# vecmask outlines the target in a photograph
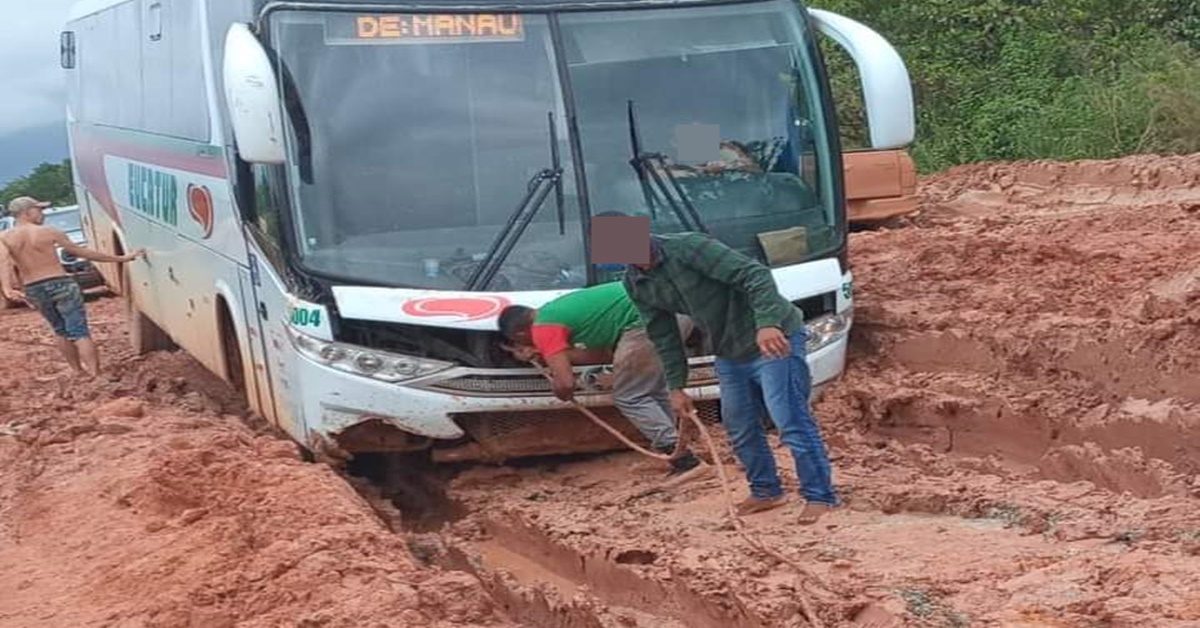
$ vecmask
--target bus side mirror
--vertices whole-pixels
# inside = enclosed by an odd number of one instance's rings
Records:
[[[247,24],[235,23],[229,29],[226,36],[223,72],[225,94],[238,155],[246,162],[261,164],[284,164],[287,157],[283,138],[284,128],[281,101],[276,74],[266,51]]]
[[[807,9],[819,31],[828,36],[849,53],[859,71],[872,149],[896,149],[905,147],[913,142],[915,134],[914,105],[910,78],[902,58],[886,39],[865,25],[840,15],[819,9]]]

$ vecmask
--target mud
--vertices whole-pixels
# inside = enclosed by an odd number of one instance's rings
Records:
[[[1112,162],[979,164],[924,179],[922,211],[903,221],[851,236],[857,300],[849,370],[816,404],[845,506],[812,526],[797,525],[800,503],[745,519],[764,544],[808,568],[806,579],[745,543],[724,519],[724,499],[714,478],[663,490],[664,465],[630,453],[527,461],[506,466],[444,465],[435,472],[397,460],[360,460],[346,473],[301,461],[295,448],[246,413],[228,389],[183,355],[128,356],[116,300],[96,300],[90,308],[113,380],[84,384],[63,379],[43,324],[27,310],[0,313],[0,595],[1,626],[325,626],[804,627],[798,593],[813,601],[825,626],[1200,626],[1200,430],[1196,299],[1200,291],[1200,157],[1132,157]],[[719,455],[744,495],[742,476],[719,433]],[[792,496],[798,487],[786,452],[775,448]]]
[[[899,224],[851,237],[857,299],[850,368],[815,407],[835,456],[835,477],[847,507],[810,528],[796,525],[799,505],[746,519],[770,546],[809,565],[821,581],[807,584],[827,625],[1062,626],[1200,626],[1200,588],[1195,583],[1200,515],[1196,508],[1200,377],[1195,370],[1200,344],[1193,304],[1200,293],[1200,158],[1135,157],[1115,162],[986,164],[957,169],[923,181],[923,211]],[[623,455],[547,469],[465,472],[450,489],[475,511],[452,536],[479,549],[483,574],[509,573],[536,598],[611,610],[616,620],[596,625],[801,626],[792,572],[753,552],[724,524],[719,489],[712,482],[668,493],[644,494],[654,478],[629,471],[636,458]],[[796,486],[784,451],[778,450],[780,467]],[[519,555],[498,558],[490,548],[498,544]]]
[[[411,554],[403,538],[392,533],[367,500],[327,466],[302,463],[297,448],[241,415],[242,408],[226,387],[183,354],[158,354],[139,360],[124,354],[120,304],[109,298],[91,303],[92,323],[115,381],[84,384],[62,374],[39,319],[29,311],[0,312],[0,372],[5,385],[0,423],[0,625],[16,627],[142,626],[146,627],[303,626],[509,626],[477,579],[464,574],[421,565]]]

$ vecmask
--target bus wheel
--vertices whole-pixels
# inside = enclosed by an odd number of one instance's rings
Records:
[[[242,354],[233,321],[228,307],[222,298],[218,312],[218,327],[228,383],[249,402],[249,389],[246,383]]]
[[[130,344],[136,355],[142,355],[156,351],[174,351],[177,347],[170,337],[156,324],[139,310],[132,295],[132,281],[127,268],[122,274],[122,290],[129,327]]]

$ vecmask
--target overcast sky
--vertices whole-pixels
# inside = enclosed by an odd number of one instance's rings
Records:
[[[53,127],[64,122],[64,98],[63,71],[59,66],[59,35],[64,25],[69,9],[76,0],[1,0],[5,9],[5,19],[0,22],[0,75],[3,79],[3,86],[0,90],[0,149],[6,162],[29,162],[28,169],[54,157],[47,152],[54,152],[61,143],[62,131]],[[66,146],[62,145],[57,158],[66,157]],[[7,172],[0,172],[0,185],[4,182]],[[27,159],[18,157],[22,152],[28,153]]]
[[[59,34],[62,30],[70,7],[76,0],[41,0],[35,3],[28,0],[6,0],[6,19],[0,22],[0,76],[4,76],[4,86],[0,96],[0,137],[16,130],[40,125],[63,119],[63,71],[59,66]]]

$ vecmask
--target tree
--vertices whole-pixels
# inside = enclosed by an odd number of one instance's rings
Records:
[[[30,196],[50,203],[55,206],[76,205],[70,160],[65,160],[59,164],[43,163],[36,167],[30,174],[16,179],[0,190],[0,215],[7,214],[7,205],[12,199],[22,196]]]

